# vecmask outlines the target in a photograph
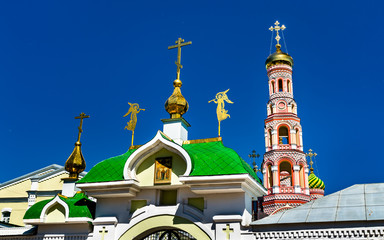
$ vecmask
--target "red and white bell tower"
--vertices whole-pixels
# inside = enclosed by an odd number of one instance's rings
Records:
[[[308,181],[308,174],[309,170],[306,160],[306,155],[303,151],[302,128],[300,124],[300,119],[297,114],[297,105],[293,97],[293,83],[292,74],[293,60],[291,56],[281,51],[279,31],[285,29],[285,25],[279,26],[279,22],[276,21],[275,26],[270,28],[271,31],[276,31],[276,41],[277,39],[276,51],[267,58],[266,62],[269,90],[269,100],[267,104],[267,117],[265,120],[265,141],[266,151],[262,165],[264,181],[264,187],[268,190],[268,194],[264,198],[263,207],[265,213],[269,215],[288,208],[296,207],[311,200],[310,195]]]

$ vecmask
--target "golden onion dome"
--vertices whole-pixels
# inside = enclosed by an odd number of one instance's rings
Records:
[[[181,93],[180,87],[181,89],[182,84],[181,80],[177,79],[173,82],[174,88],[173,94],[169,97],[165,103],[165,107],[166,111],[170,114],[171,119],[177,118],[181,118],[183,114],[187,112],[188,108],[188,103]]]
[[[325,185],[323,181],[314,174],[312,170],[308,178],[309,187],[312,189],[320,189],[324,190],[325,189]]]
[[[281,51],[281,45],[277,43],[276,48],[277,48],[276,52],[275,52],[268,57],[265,63],[267,69],[272,65],[279,63],[287,64],[292,67],[293,65],[293,58],[289,55],[288,54]]]
[[[81,150],[81,145],[80,141],[78,141],[75,143],[75,147],[72,153],[67,160],[65,164],[65,170],[69,172],[69,178],[72,178],[77,179],[79,174],[85,170],[86,166],[86,164],[83,156]]]

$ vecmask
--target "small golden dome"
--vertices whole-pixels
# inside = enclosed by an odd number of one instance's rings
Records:
[[[181,93],[180,86],[181,88],[182,84],[181,80],[177,79],[173,82],[174,88],[173,94],[169,97],[165,103],[165,107],[166,111],[170,114],[171,119],[177,118],[181,118],[183,114],[187,112],[188,108],[188,103]]]
[[[276,52],[270,55],[267,59],[265,63],[267,69],[271,66],[277,63],[280,63],[287,64],[292,67],[293,65],[293,58],[289,55],[288,54],[281,51],[281,45],[277,43],[276,48],[277,48]]]
[[[86,166],[86,164],[83,156],[81,150],[81,145],[80,141],[78,141],[75,143],[75,147],[72,153],[65,163],[65,170],[69,172],[69,178],[72,178],[77,179],[79,174],[85,170]]]

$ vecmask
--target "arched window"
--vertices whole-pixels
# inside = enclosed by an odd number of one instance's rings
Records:
[[[11,210],[10,212],[10,210],[3,210],[2,212],[1,221],[7,223],[11,222],[10,221]]]
[[[271,188],[273,185],[273,177],[271,167],[271,165],[268,165],[267,168],[267,188]]]
[[[298,128],[296,128],[296,144],[297,146],[301,146],[300,139],[300,132]]]
[[[279,92],[282,92],[283,90],[283,81],[284,80],[280,79],[279,78],[278,83]]]
[[[269,140],[268,138],[269,142],[269,147],[272,147],[272,133],[270,128],[268,131],[268,136]]]
[[[275,83],[273,80],[271,83],[272,89],[272,93],[275,93]]]
[[[305,173],[303,165],[300,165],[299,179],[300,185],[301,188],[305,188],[304,177],[305,177]]]
[[[295,106],[296,105],[292,104],[292,113],[295,113]]]
[[[291,92],[290,80],[287,80],[287,91],[290,92]]]
[[[279,144],[289,144],[289,132],[287,127],[285,126],[281,126],[278,131],[279,137]]]
[[[282,161],[279,166],[280,178],[280,186],[283,187],[288,187],[292,186],[292,168],[291,164],[287,161]]]
[[[273,109],[272,104],[269,105],[270,109],[270,114],[273,114]]]

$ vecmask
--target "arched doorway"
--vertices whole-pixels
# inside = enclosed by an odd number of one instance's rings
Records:
[[[192,235],[187,232],[181,230],[175,229],[170,229],[166,230],[161,230],[151,234],[141,239],[144,240],[197,240]]]
[[[175,240],[187,240],[191,239],[206,240],[212,240],[207,232],[206,232],[195,223],[187,219],[178,216],[170,215],[159,215],[143,219],[130,228],[117,239],[122,240],[153,240],[157,239],[166,240],[170,239]]]

